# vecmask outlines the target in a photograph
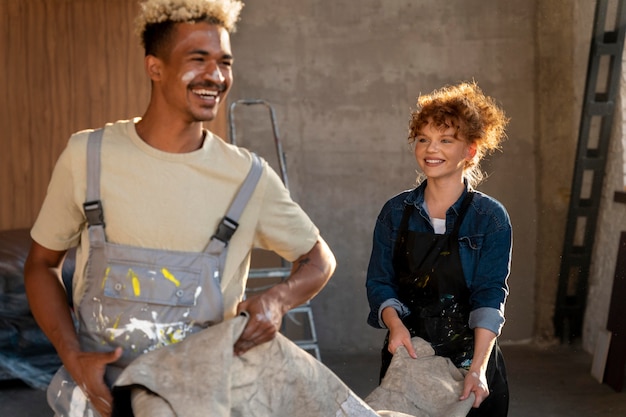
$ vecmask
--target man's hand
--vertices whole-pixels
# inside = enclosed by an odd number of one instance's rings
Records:
[[[72,316],[61,277],[61,267],[66,252],[50,250],[33,241],[29,255],[25,263],[25,286],[31,311],[40,327],[54,346],[66,369],[97,411],[104,417],[109,417],[111,413],[112,401],[111,393],[104,381],[104,376],[106,365],[116,361],[122,354],[121,347],[110,353],[89,353],[81,351]]]
[[[258,294],[242,302],[238,306],[238,314],[244,311],[249,314],[249,320],[243,332],[237,341],[234,346],[234,353],[239,356],[255,346],[273,339],[280,328],[282,320],[283,314],[281,306],[277,304],[275,300],[264,298],[262,294]]]
[[[122,349],[118,347],[116,350],[107,353],[81,352],[75,355],[71,360],[67,359],[66,368],[76,383],[81,389],[89,401],[93,408],[95,408],[102,417],[111,417],[113,398],[111,392],[105,382],[104,378],[107,365],[115,362],[122,356]]]
[[[237,313],[248,312],[249,320],[242,334],[233,347],[236,355],[240,355],[257,345],[272,340],[280,328],[283,316],[291,309],[300,305],[311,299],[324,287],[334,271],[336,266],[334,255],[323,239],[319,237],[312,249],[307,253],[299,257],[293,264],[290,277],[261,294],[253,296],[239,304],[237,308]]]

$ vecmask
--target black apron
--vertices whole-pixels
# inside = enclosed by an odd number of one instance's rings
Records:
[[[468,369],[471,363],[474,347],[474,332],[469,326],[470,304],[470,293],[465,280],[459,253],[458,232],[475,193],[469,191],[463,200],[452,233],[442,235],[426,232],[417,232],[408,230],[408,221],[416,208],[412,205],[407,205],[404,210],[393,255],[394,270],[398,280],[398,292],[399,300],[410,309],[410,314],[402,319],[412,337],[418,336],[429,342],[438,356],[448,357],[457,367]],[[487,380],[491,393],[483,403],[479,409],[473,409],[470,415],[481,415],[506,416],[508,409],[508,389],[505,370],[500,351],[496,343],[490,357],[487,373]],[[391,361],[392,355],[388,350],[388,334],[382,350],[382,364],[380,378],[382,379]],[[494,413],[484,414],[473,414],[495,406]],[[499,404],[488,404],[495,401]]]

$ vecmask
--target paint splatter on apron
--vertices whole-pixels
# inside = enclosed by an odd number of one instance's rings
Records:
[[[223,320],[223,302],[220,283],[226,256],[228,242],[238,226],[237,222],[251,195],[262,172],[260,160],[254,155],[252,167],[227,213],[204,252],[199,253],[149,249],[111,243],[106,241],[104,217],[100,200],[100,152],[103,130],[99,129],[90,134],[87,147],[87,194],[84,206],[87,219],[90,248],[85,280],[85,293],[77,311],[78,335],[82,350],[96,352],[109,352],[118,347],[123,347],[123,356],[107,369],[105,380],[110,387],[125,367],[139,355],[163,346],[179,342],[189,335]],[[85,417],[98,415],[63,367],[52,380],[48,389],[48,402],[58,416]]]

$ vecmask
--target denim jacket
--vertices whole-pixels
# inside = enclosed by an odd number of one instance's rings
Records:
[[[471,328],[479,327],[488,329],[499,335],[504,323],[504,307],[508,292],[507,280],[509,276],[512,244],[512,230],[508,213],[502,204],[483,193],[476,191],[459,231],[459,250],[464,277],[470,292],[470,306],[471,310],[469,324]],[[415,205],[416,209],[408,224],[408,229],[420,232],[434,232],[428,213],[424,206],[424,191],[427,185],[425,181],[415,189],[403,192],[390,199],[384,206],[378,216],[373,236],[373,245],[367,275],[366,285],[370,311],[367,322],[372,326],[378,328],[386,328],[381,316],[382,310],[388,306],[394,307],[402,319],[410,313],[409,309],[398,300],[398,283],[394,273],[392,257],[404,208],[407,205]],[[446,212],[446,233],[451,233],[463,199],[467,192],[467,187],[460,197]]]

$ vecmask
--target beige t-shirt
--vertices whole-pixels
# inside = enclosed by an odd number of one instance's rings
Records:
[[[208,131],[201,150],[182,154],[166,153],[149,146],[136,133],[135,124],[139,119],[106,124],[103,139],[101,161],[101,194],[107,240],[113,243],[149,248],[186,251],[204,251],[249,170],[252,159],[248,150],[228,144]],[[239,226],[230,243],[221,285],[224,298],[225,318],[232,317],[244,293],[251,249],[256,247],[274,251],[290,262],[311,250],[320,233],[305,212],[293,201],[276,173],[263,160],[263,174],[239,222]],[[32,238],[44,247],[54,250],[64,250],[78,245],[73,290],[74,301],[79,304],[84,291],[84,278],[89,244],[83,207],[86,190],[86,145],[89,131],[81,131],[71,137],[54,170],[42,208],[31,232]]]

